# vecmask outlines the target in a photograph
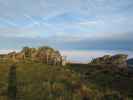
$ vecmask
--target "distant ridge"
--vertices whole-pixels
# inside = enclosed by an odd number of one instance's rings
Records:
[[[133,67],[133,58],[127,60],[128,65],[132,65]]]

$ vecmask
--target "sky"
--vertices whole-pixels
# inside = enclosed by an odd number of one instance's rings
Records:
[[[58,49],[62,51],[93,51],[91,50],[98,51],[124,51],[133,52],[133,27],[132,29],[133,23],[133,0],[0,0],[0,50],[5,50],[5,51],[9,50],[14,49],[18,50],[25,46],[36,47],[44,45],[48,45],[54,48]]]

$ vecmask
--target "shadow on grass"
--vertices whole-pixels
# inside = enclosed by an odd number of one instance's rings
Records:
[[[16,65],[14,64],[10,67],[9,71],[9,75],[8,84],[8,94],[9,100],[17,100],[16,97],[17,89],[17,85],[16,72]]]

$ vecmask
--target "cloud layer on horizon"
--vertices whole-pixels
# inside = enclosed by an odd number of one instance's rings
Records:
[[[97,39],[98,38],[85,38],[83,39],[79,37],[59,36],[52,36],[45,38],[37,37],[39,38],[27,37],[1,37],[0,42],[0,49],[20,49],[25,46],[33,47],[37,47],[45,45],[50,46],[57,49],[62,50],[124,50],[133,51],[132,44],[133,42],[132,38],[133,34],[132,33],[128,33],[128,36],[122,35],[121,34],[121,38],[118,38],[117,36],[113,38],[104,38],[106,39],[101,38]]]

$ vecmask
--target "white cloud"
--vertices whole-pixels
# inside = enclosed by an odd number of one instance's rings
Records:
[[[81,25],[83,25],[88,26],[97,24],[97,21],[84,21],[79,23]]]
[[[2,18],[0,18],[0,21],[7,23],[6,24],[11,26],[12,27],[16,27],[17,25],[17,24],[10,20]]]
[[[28,28],[29,29],[23,28],[0,28],[0,36],[11,37],[39,37],[40,35],[40,34],[35,28],[35,30]]]
[[[18,52],[21,50],[11,49],[0,49],[0,54],[6,54],[11,52],[15,52],[13,51]]]
[[[31,24],[27,26],[24,27],[27,28],[31,27],[35,25],[36,27],[36,25],[39,26],[40,26],[40,22],[36,20],[29,15],[25,14],[24,17],[25,17],[29,20]]]

